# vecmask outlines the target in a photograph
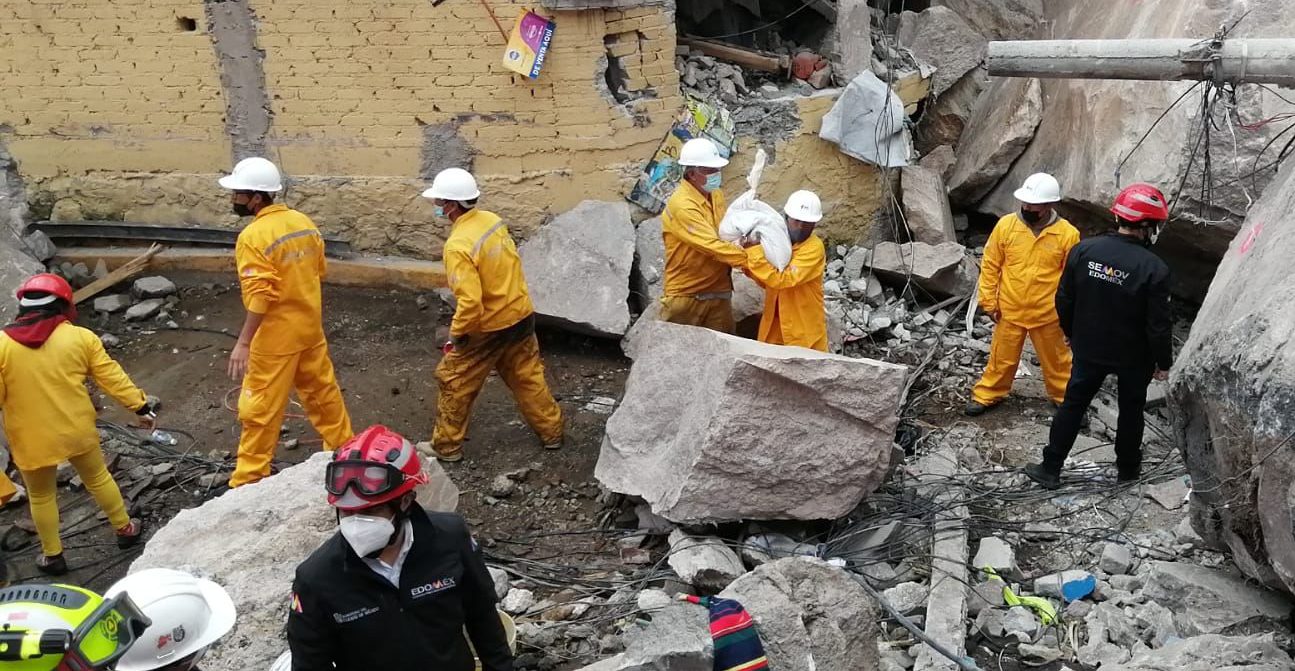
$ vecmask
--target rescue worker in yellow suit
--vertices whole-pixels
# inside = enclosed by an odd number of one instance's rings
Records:
[[[231,200],[234,213],[254,218],[238,235],[235,255],[246,319],[229,359],[228,374],[242,385],[238,405],[241,432],[236,465],[228,484],[232,489],[268,477],[291,392],[295,389],[313,427],[323,438],[325,450],[331,451],[353,437],[351,423],[338,386],[322,324],[321,279],[325,273],[324,245],[320,232],[306,215],[274,202],[274,194],[282,190],[282,178],[276,166],[265,158],[251,157],[238,162],[231,174],[218,180],[221,186],[233,192]]]
[[[973,390],[965,411],[967,416],[978,416],[1002,401],[1011,391],[1026,336],[1031,338],[1040,361],[1047,394],[1057,406],[1064,398],[1073,360],[1055,309],[1055,297],[1069,252],[1081,241],[1079,231],[1055,211],[1055,204],[1061,200],[1060,187],[1056,179],[1047,173],[1037,173],[1028,177],[1014,195],[1021,204],[1019,211],[1000,218],[986,243],[979,280],[979,300],[981,307],[995,323],[990,355],[985,371]]]
[[[430,187],[421,194],[434,202],[436,216],[450,219],[453,225],[444,246],[443,258],[450,288],[456,298],[456,308],[449,330],[449,340],[435,374],[438,385],[437,414],[431,445],[439,461],[460,462],[472,405],[491,372],[496,370],[513,394],[526,421],[538,435],[544,449],[557,449],[563,446],[563,415],[547,384],[536,338],[534,311],[515,244],[502,219],[494,213],[477,208],[480,191],[474,177],[464,169],[450,168],[436,175]]]
[[[58,465],[69,461],[115,531],[119,548],[131,547],[142,538],[142,521],[131,518],[116,482],[106,467],[96,427],[96,410],[84,384],[89,377],[109,396],[150,423],[159,401],[145,395],[107,353],[97,335],[72,323],[76,315],[72,288],[62,277],[42,273],[27,280],[18,290],[19,315],[0,335],[0,403],[11,454],[27,488],[31,515],[40,539],[42,554],[36,565],[40,572],[58,576],[69,572],[60,537],[60,514],[57,498]]]
[[[736,329],[732,308],[732,268],[746,268],[748,256],[739,245],[720,240],[717,230],[726,210],[726,202],[722,193],[720,169],[729,164],[712,141],[704,137],[686,141],[681,150],[678,163],[685,168],[682,181],[668,201],[662,214],[665,254],[664,289],[660,304],[660,319],[674,323],[704,327],[730,334]]]
[[[826,252],[822,240],[813,234],[816,225],[823,217],[820,198],[811,191],[802,190],[792,193],[783,207],[793,252],[790,263],[781,272],[767,260],[758,241],[747,241],[748,265],[744,272],[765,289],[765,304],[758,334],[758,341],[774,344],[804,347],[826,352],[828,345],[823,285],[826,262]]]

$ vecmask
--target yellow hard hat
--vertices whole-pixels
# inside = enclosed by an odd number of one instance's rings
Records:
[[[74,657],[83,668],[100,669],[108,668],[122,656],[150,623],[125,593],[107,600],[95,593],[79,587],[60,584],[26,584],[0,589],[0,667],[8,671],[52,671],[68,656]]]

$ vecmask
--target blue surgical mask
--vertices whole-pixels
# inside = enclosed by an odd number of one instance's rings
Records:
[[[445,215],[444,207],[440,205],[434,205],[434,216],[438,218],[445,218],[446,214]]]
[[[717,172],[706,176],[705,189],[708,193],[719,189],[722,185],[722,174]]]

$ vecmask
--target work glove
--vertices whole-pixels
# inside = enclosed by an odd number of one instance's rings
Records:
[[[146,395],[145,403],[141,407],[135,411],[136,415],[144,417],[155,415],[161,406],[161,402],[158,397],[150,395]]]
[[[470,339],[469,334],[455,335],[451,334],[450,337],[449,342],[454,349],[460,349],[466,346]]]

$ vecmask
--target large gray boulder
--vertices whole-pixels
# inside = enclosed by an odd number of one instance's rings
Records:
[[[1174,623],[1184,636],[1205,634],[1230,633],[1234,627],[1244,624],[1287,621],[1295,607],[1285,595],[1247,584],[1242,578],[1208,568],[1186,563],[1156,562],[1152,567],[1142,594],[1148,599],[1158,603],[1174,612]]]
[[[643,497],[657,514],[677,522],[753,519],[833,519],[848,512],[879,485],[888,467],[906,367],[864,359],[852,359],[801,348],[770,345],[698,328],[653,321],[639,328],[627,352],[634,360],[623,401],[609,420],[595,476],[612,491]],[[812,445],[812,449],[790,449],[794,445]]]
[[[1281,224],[1295,211],[1295,162],[1289,162],[1252,209],[1245,228],[1232,243],[1217,272],[1172,373],[1169,387],[1178,442],[1193,480],[1192,513],[1195,528],[1210,544],[1228,547],[1239,568],[1249,577],[1295,593],[1295,508],[1291,496],[1295,482],[1295,454],[1289,441],[1295,427],[1295,347],[1295,274],[1290,273],[1290,260],[1295,254],[1295,229]]]
[[[1058,178],[1076,224],[1089,232],[1109,228],[1108,207],[1119,189],[1114,169],[1141,140],[1142,146],[1123,164],[1119,179],[1124,186],[1137,180],[1156,184],[1171,198],[1186,174],[1187,180],[1175,210],[1176,222],[1166,227],[1157,246],[1170,262],[1177,291],[1196,300],[1203,297],[1213,270],[1245,216],[1249,201],[1273,175],[1272,170],[1260,170],[1251,180],[1252,160],[1285,124],[1271,124],[1254,131],[1237,131],[1235,148],[1228,118],[1266,119],[1289,109],[1280,99],[1256,87],[1239,87],[1235,111],[1218,104],[1213,124],[1222,131],[1211,133],[1214,185],[1208,191],[1211,203],[1203,203],[1200,177],[1204,148],[1198,146],[1203,124],[1199,92],[1195,92],[1157,123],[1157,119],[1193,82],[1086,80],[1061,78],[1042,81],[1042,92],[1048,109],[1031,144],[978,209],[999,215],[1016,207],[1012,193],[1030,173],[1046,170]],[[1045,2],[1045,18],[1048,34],[1057,38],[1094,39],[1209,37],[1222,25],[1233,26],[1230,37],[1286,37],[1295,32],[1295,14],[1285,2],[1250,3],[1210,0]],[[1271,146],[1261,165],[1274,159]],[[1234,155],[1240,156],[1240,166],[1233,163]],[[1195,167],[1188,170],[1194,152]]]
[[[519,252],[531,297],[538,315],[545,320],[579,332],[597,336],[618,337],[623,336],[630,324],[628,297],[631,271],[635,249],[635,233],[627,202],[585,201],[539,229],[519,247]]]
[[[919,13],[908,11],[901,13],[896,36],[900,44],[905,45],[922,62],[936,67],[931,83],[931,96],[938,98],[966,74],[983,63],[987,40],[954,11],[947,7],[933,6]]]
[[[1295,661],[1278,645],[1271,634],[1240,637],[1236,636],[1207,635],[1175,640],[1158,649],[1140,649],[1128,662],[1111,666],[1102,665],[1102,671],[1286,671],[1295,668]]]
[[[754,619],[772,669],[783,671],[876,671],[879,667],[878,639],[880,614],[875,603],[865,590],[844,571],[815,558],[793,557],[762,565],[734,582],[719,596],[739,601]]]
[[[204,671],[242,671],[268,668],[286,647],[284,630],[291,594],[291,585],[297,565],[338,530],[334,510],[328,505],[323,485],[325,467],[332,454],[320,451],[304,462],[257,483],[236,488],[196,508],[182,510],[148,541],[141,556],[131,565],[130,572],[159,567],[186,570],[224,585],[239,611],[236,627],[212,648],[202,662]],[[437,462],[424,460],[424,468],[431,482],[419,493],[420,502],[438,504],[440,510],[457,503],[457,491]]]
[[[902,201],[906,224],[914,240],[933,245],[949,242],[956,243],[953,216],[943,179],[938,172],[919,165],[910,165],[901,169]]]
[[[952,10],[988,40],[1027,39],[1037,35],[1043,14],[1043,0],[932,0],[931,5],[946,7]]]
[[[974,290],[977,277],[977,265],[967,256],[965,247],[955,242],[947,242],[935,245],[919,242],[909,243],[881,242],[874,247],[871,259],[871,268],[880,278],[902,286],[911,281],[921,288],[937,297],[947,297],[966,294]]]
[[[980,101],[960,139],[955,152],[957,159],[949,181],[949,197],[960,204],[972,205],[987,195],[1009,170],[1033,139],[1043,115],[1043,103],[1039,80],[1023,78],[1005,78],[994,81]]]
[[[697,537],[691,536],[676,528],[669,536],[670,552],[667,562],[682,580],[711,594],[721,590],[746,571],[741,559],[723,540],[715,537]]]

